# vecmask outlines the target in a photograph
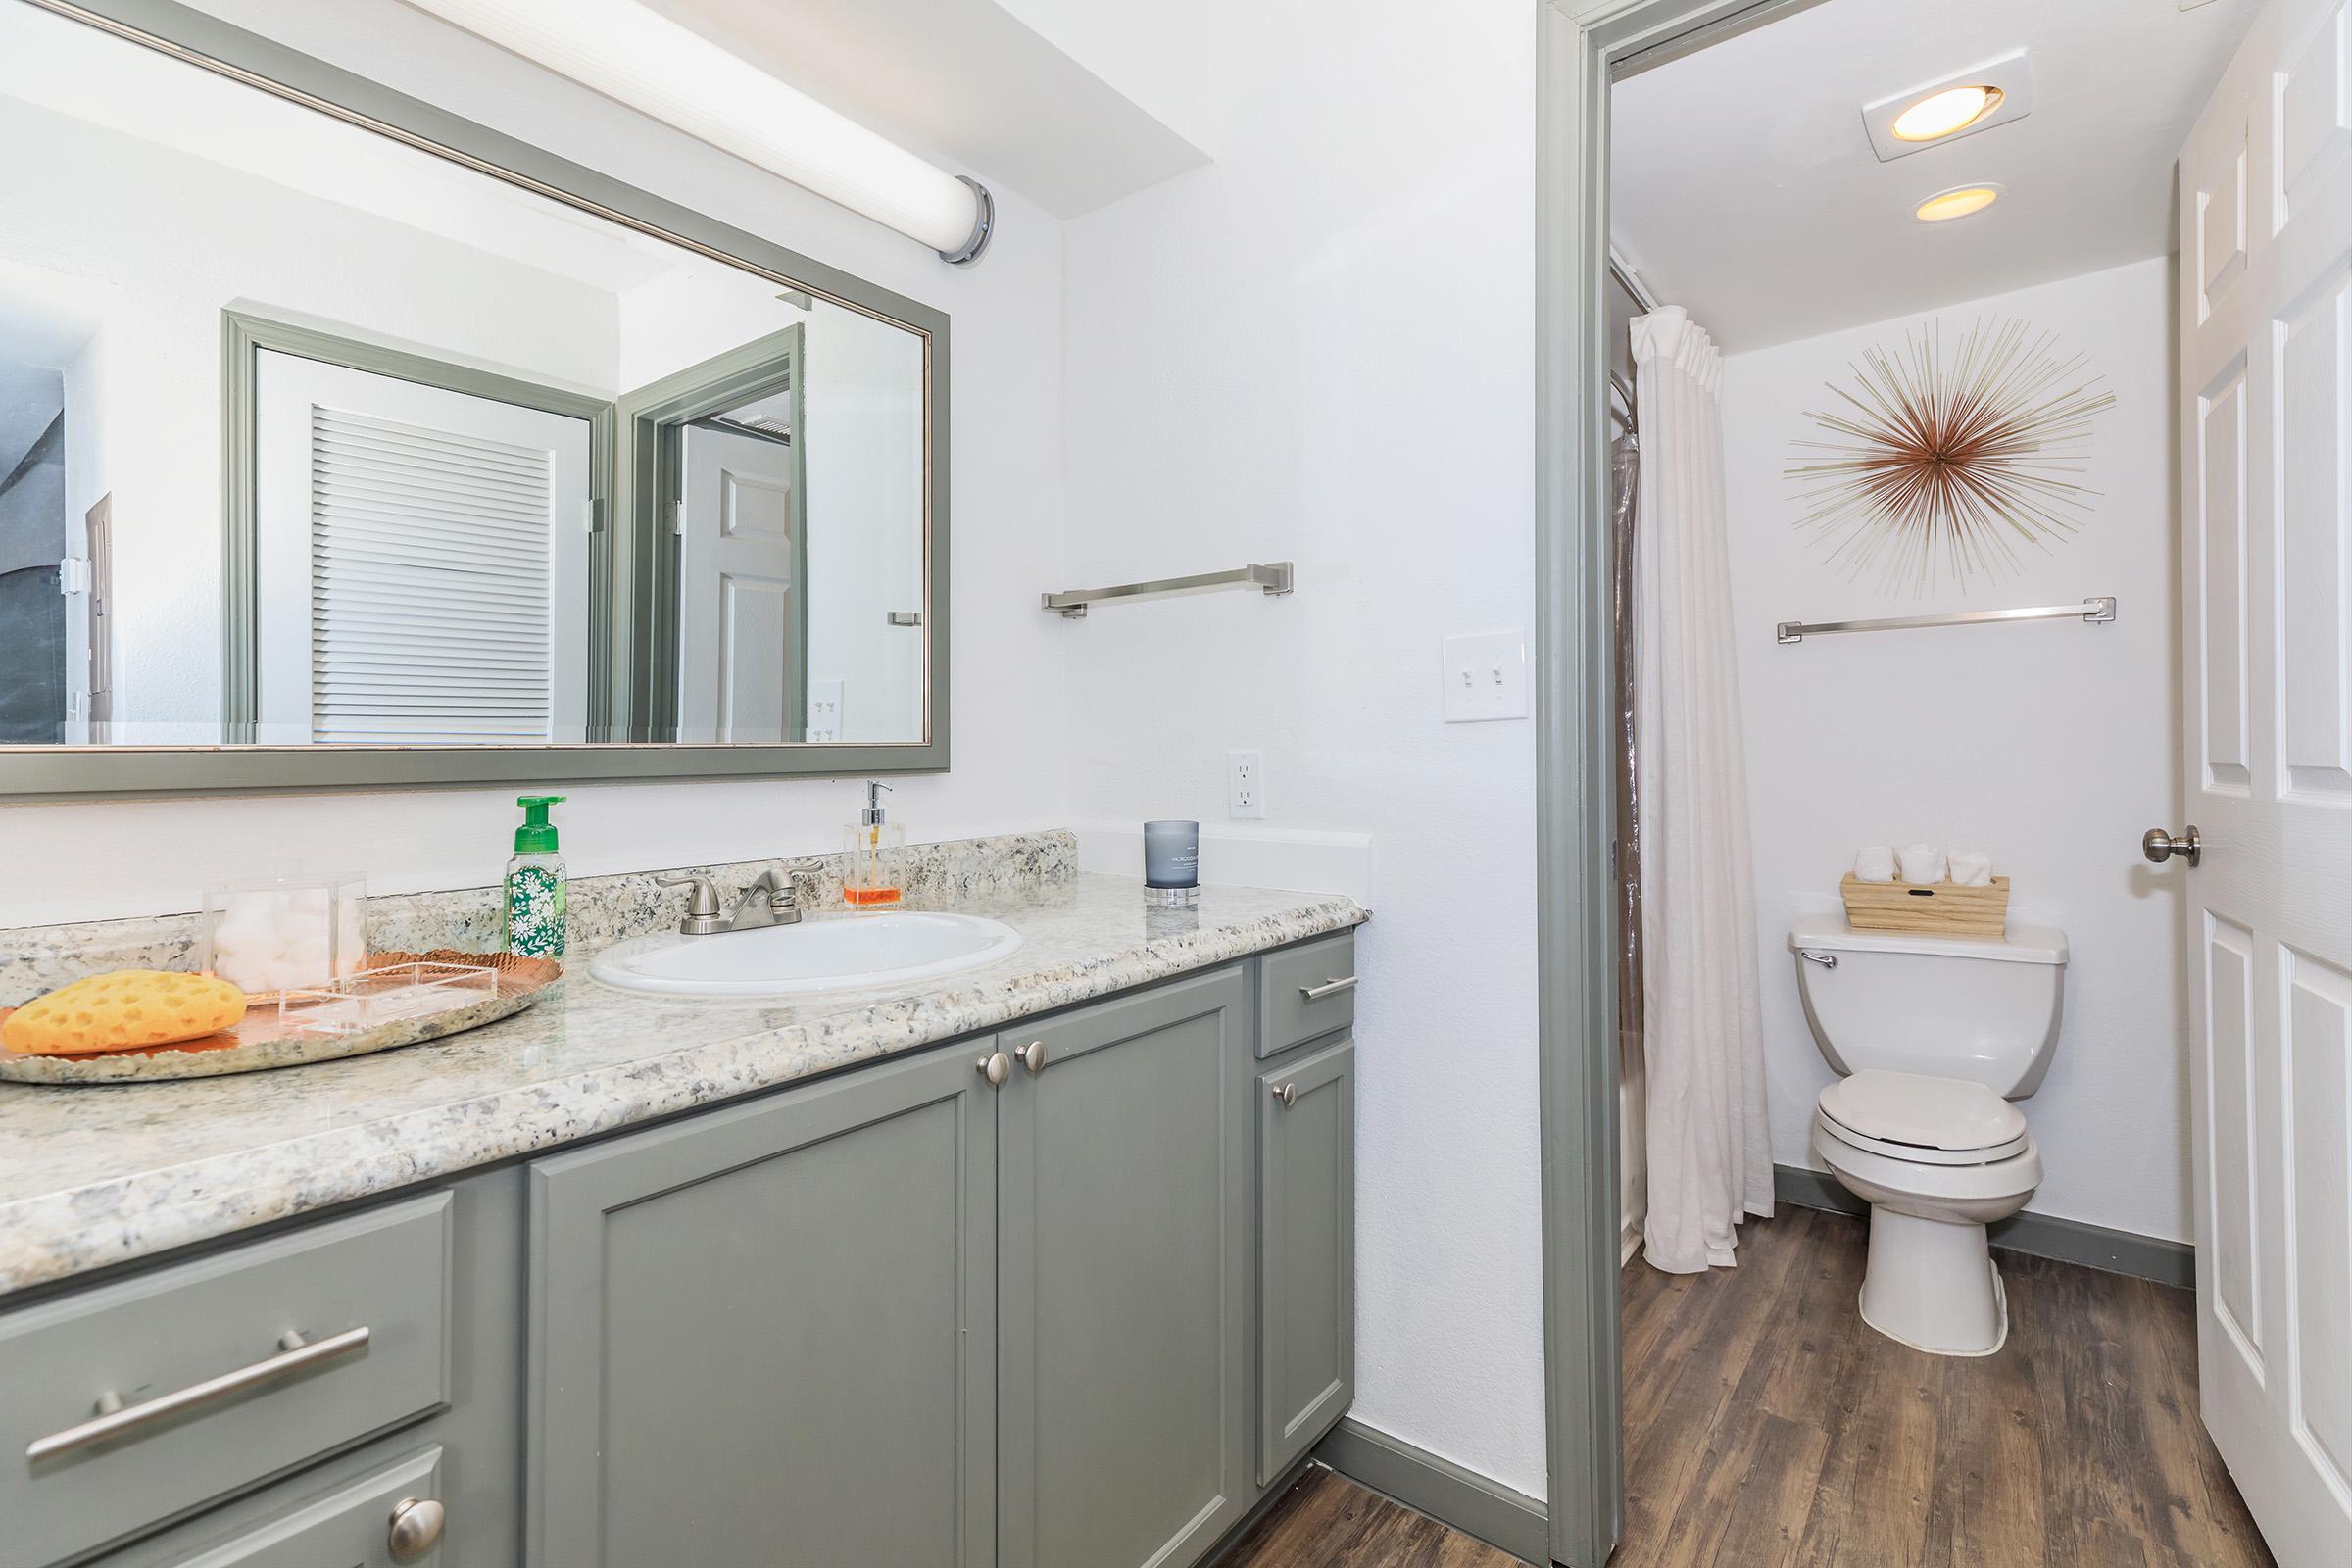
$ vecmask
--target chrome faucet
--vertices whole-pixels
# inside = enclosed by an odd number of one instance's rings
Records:
[[[741,896],[731,911],[722,913],[720,898],[710,876],[694,873],[671,877],[655,877],[658,886],[689,888],[688,909],[678,928],[683,935],[700,936],[800,923],[803,913],[796,878],[822,870],[822,859],[806,858],[786,862],[780,873],[775,866],[764,868]]]

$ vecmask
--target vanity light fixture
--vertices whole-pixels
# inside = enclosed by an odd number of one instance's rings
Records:
[[[1939,90],[1918,101],[1895,118],[1890,128],[1892,136],[1907,142],[1929,142],[1956,133],[1998,110],[2006,95],[2000,87],[1984,84],[1971,84]]]
[[[1997,183],[1980,182],[1950,188],[1928,197],[1915,207],[1913,217],[1921,222],[1942,222],[1967,217],[1983,211],[1998,200],[2004,189]]]
[[[416,7],[919,241],[953,264],[969,264],[985,250],[994,222],[993,198],[978,181],[948,172],[634,0],[409,0]]]

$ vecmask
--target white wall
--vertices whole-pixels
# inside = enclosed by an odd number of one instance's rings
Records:
[[[2087,525],[2005,583],[1916,599],[1882,592],[1874,575],[1852,582],[1793,526],[1802,513],[1782,475],[1790,448],[1859,354],[1932,318],[1915,317],[1728,358],[1723,396],[1739,657],[1747,736],[1774,1158],[1820,1168],[1807,1147],[1812,1102],[1831,1077],[1800,1011],[1786,934],[1795,913],[1836,906],[1836,886],[1858,845],[1919,841],[1988,850],[2013,883],[2012,918],[2063,927],[2072,941],[2064,1034],[2044,1086],[2023,1105],[2048,1168],[2034,1210],[2173,1240],[2189,1237],[2184,993],[2179,954],[2180,871],[2144,864],[2135,843],[2146,826],[2180,821],[2176,670],[2178,638],[2171,263],[2161,258],[1940,311],[1946,341],[1995,312],[2054,330],[2119,399],[2097,421],[2085,484],[2103,493]],[[2096,627],[2074,621],[1841,636],[1776,646],[1774,623],[2073,602],[2094,594],[2119,597],[2118,622]]]
[[[202,9],[859,274],[950,313],[954,329],[955,772],[903,782],[892,807],[916,840],[1062,824],[1070,815],[1060,717],[1049,704],[1061,687],[1060,626],[1036,610],[1036,594],[1063,577],[1061,443],[1061,261],[1058,225],[1012,193],[999,190],[1000,232],[981,266],[955,270],[918,245],[389,0],[348,0],[327,8],[293,0],[210,0]],[[233,875],[362,861],[377,891],[494,881],[509,851],[516,789],[0,808],[0,925],[192,907],[205,881]],[[574,787],[558,814],[576,874],[828,850],[860,801],[851,783],[757,781]],[[219,499],[210,492],[192,501],[209,538]]]
[[[1215,163],[1067,225],[1070,580],[1102,583],[1294,558],[1299,586],[1288,600],[1232,594],[1119,606],[1067,624],[1071,788],[1082,819],[1224,818],[1225,751],[1264,750],[1269,829],[1366,830],[1378,840],[1383,902],[1359,939],[1358,1418],[1526,1493],[1544,1491],[1534,906],[1534,725],[1440,722],[1440,638],[1447,632],[1532,626],[1534,5],[1298,2],[1275,7],[1210,7],[1198,24],[1247,40]]]

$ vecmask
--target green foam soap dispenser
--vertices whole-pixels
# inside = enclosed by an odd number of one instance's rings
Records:
[[[505,868],[504,897],[507,952],[519,956],[560,959],[564,955],[567,929],[565,868],[558,850],[558,830],[549,820],[550,808],[566,798],[556,796],[526,796],[517,798],[526,817],[514,833],[514,853]]]

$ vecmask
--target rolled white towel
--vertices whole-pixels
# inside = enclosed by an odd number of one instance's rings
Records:
[[[1900,880],[1906,884],[1921,885],[1940,883],[1946,878],[1947,858],[1944,850],[1923,843],[1903,847],[1898,854]]]
[[[1895,880],[1896,868],[1895,853],[1890,846],[1871,846],[1859,850],[1853,867],[1855,880],[1866,883],[1890,883]]]
[[[1952,851],[1948,858],[1948,879],[1956,885],[1970,887],[1989,886],[1992,876],[1989,853],[1980,851]]]

